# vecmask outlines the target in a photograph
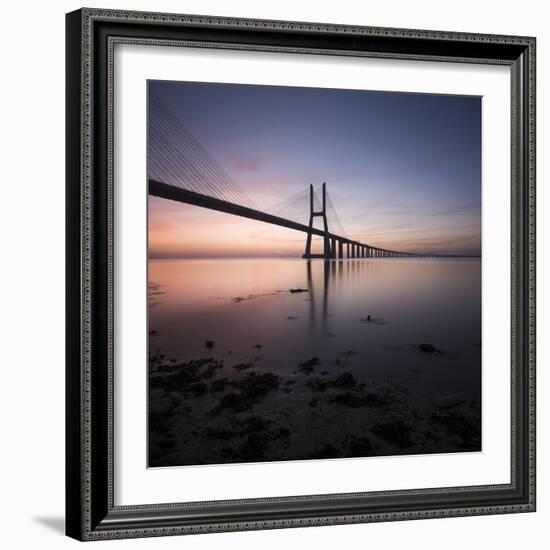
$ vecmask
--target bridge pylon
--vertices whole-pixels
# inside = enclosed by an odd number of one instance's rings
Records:
[[[331,244],[331,240],[329,236],[326,212],[326,182],[323,182],[322,187],[322,211],[315,211],[314,206],[314,196],[313,185],[310,184],[310,210],[309,227],[310,231],[307,234],[305,252],[302,257],[308,259],[315,258],[330,259],[334,257],[336,244],[335,242]],[[324,243],[323,254],[311,254],[311,248],[313,223],[314,217],[320,217],[323,219],[324,231]]]

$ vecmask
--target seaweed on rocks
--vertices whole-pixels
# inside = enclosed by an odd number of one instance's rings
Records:
[[[357,386],[357,382],[351,373],[347,371],[333,379],[328,380],[324,380],[320,378],[315,378],[307,382],[307,387],[314,391],[323,392],[328,388],[349,389],[353,388]]]
[[[234,365],[233,368],[240,371],[252,368],[254,366],[253,363],[239,363],[241,364]]]
[[[230,383],[236,390],[223,396],[219,403],[212,409],[211,414],[216,415],[225,409],[229,409],[235,412],[241,412],[249,409],[254,405],[260,402],[262,398],[272,391],[279,388],[280,382],[280,377],[272,373],[265,373],[259,374],[252,372],[245,377]]]
[[[321,392],[325,391],[328,387],[329,386],[328,382],[318,378],[317,378],[310,380],[306,383],[307,387],[314,391]]]
[[[250,416],[241,420],[233,422],[234,428],[230,430],[224,430],[220,433],[230,435],[227,439],[234,438],[237,440],[237,445],[233,447],[226,447],[221,451],[221,455],[224,462],[247,462],[265,460],[268,448],[274,443],[276,444],[282,440],[286,446],[286,441],[290,436],[290,430],[285,427],[271,429],[271,421],[258,416]]]
[[[227,378],[220,378],[213,380],[210,384],[210,392],[213,393],[224,391],[229,382]]]
[[[305,373],[303,374],[309,375],[314,371],[316,366],[320,365],[320,360],[316,357],[314,357],[304,362],[299,364],[299,368],[300,372]]]
[[[151,389],[163,389],[166,391],[177,391],[185,396],[189,394],[200,395],[204,394],[203,387],[197,384],[202,383],[204,379],[212,378],[218,370],[222,368],[223,363],[212,358],[203,358],[184,363],[166,364],[162,364],[158,366],[154,374],[149,377],[149,385]]]
[[[352,388],[356,386],[357,382],[351,373],[346,371],[337,377],[331,384],[332,385],[337,388]]]
[[[241,394],[237,392],[231,392],[224,395],[220,401],[211,411],[214,416],[218,414],[225,409],[230,409],[235,412],[241,412],[246,410],[252,406],[252,402],[245,400]]]

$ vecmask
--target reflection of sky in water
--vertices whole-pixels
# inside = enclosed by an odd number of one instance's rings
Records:
[[[254,361],[258,369],[282,373],[295,371],[298,363],[316,356],[329,368],[332,362],[347,352],[351,369],[381,381],[402,381],[414,374],[415,383],[435,394],[459,391],[476,400],[480,398],[481,330],[481,262],[477,260],[358,260],[354,261],[242,260],[201,260],[153,261],[149,263],[149,281],[158,285],[160,293],[154,296],[155,304],[150,310],[151,349],[182,360],[211,356],[223,358],[227,364]],[[441,350],[442,354],[424,354],[413,346],[426,342]],[[205,339],[215,342],[212,351],[204,348]],[[303,293],[289,293],[290,288],[309,289]],[[364,321],[367,315],[371,315],[371,322]]]

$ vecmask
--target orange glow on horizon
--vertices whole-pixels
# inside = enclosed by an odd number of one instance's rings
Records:
[[[149,258],[165,258],[299,257],[303,254],[305,245],[305,233],[202,208],[150,197],[149,202]],[[435,225],[405,230],[391,230],[395,226],[389,216],[385,224],[388,230],[350,235],[350,237],[373,246],[408,252],[426,252],[458,254],[470,253],[475,254],[480,248],[479,232],[469,227]],[[314,239],[314,247],[321,248],[321,238]]]

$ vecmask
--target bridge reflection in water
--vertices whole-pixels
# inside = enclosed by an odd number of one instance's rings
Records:
[[[330,310],[331,294],[337,292],[339,288],[349,283],[349,279],[364,279],[368,276],[367,271],[376,269],[375,262],[342,259],[344,260],[308,260],[305,265],[306,269],[307,287],[310,302],[309,313],[310,324],[312,328],[316,326],[316,321],[320,320],[324,322],[333,315]],[[318,267],[317,271],[314,267]]]

